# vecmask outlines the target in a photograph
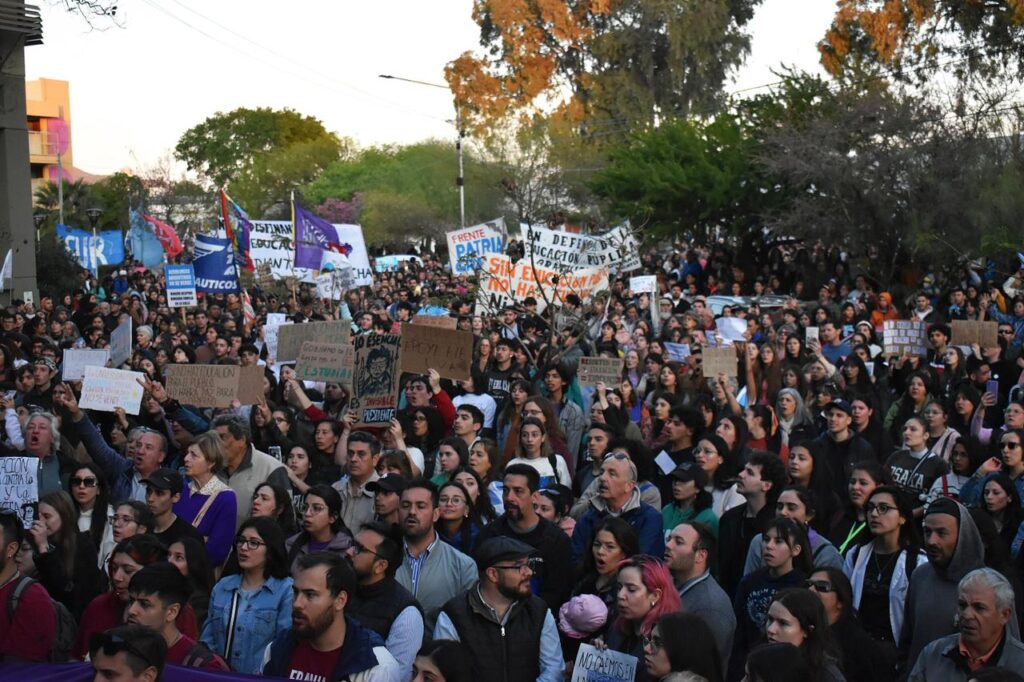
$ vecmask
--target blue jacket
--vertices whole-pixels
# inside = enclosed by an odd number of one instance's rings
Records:
[[[969,508],[979,508],[983,506],[983,493],[985,485],[992,479],[1005,472],[1002,471],[989,474],[983,477],[971,476],[969,480],[960,487],[959,498],[960,503]],[[1017,477],[1013,482],[1022,501],[1024,505],[1024,475]]]
[[[236,574],[224,578],[217,582],[211,595],[207,619],[200,636],[201,641],[217,654],[225,658],[233,671],[251,674],[259,674],[265,649],[280,633],[290,631],[292,624],[292,577],[282,579],[270,577],[250,600],[240,599],[236,620],[235,635],[230,660],[225,655],[227,628],[233,599],[241,584],[242,575]]]
[[[664,536],[661,513],[648,504],[641,502],[639,488],[637,488],[618,516],[635,529],[639,537],[640,553],[661,557],[664,552]],[[596,496],[591,502],[591,508],[578,521],[572,536],[572,564],[580,562],[591,544],[597,528],[605,518],[610,515],[602,498]]]
[[[357,682],[368,679],[394,680],[398,678],[397,664],[384,647],[384,643],[379,634],[361,625],[353,619],[346,617],[346,632],[337,664],[327,682],[339,682],[346,680]],[[279,633],[272,643],[264,658],[265,662],[262,672],[263,677],[287,677],[297,640],[289,629]]]
[[[73,423],[77,433],[88,454],[103,471],[111,489],[110,500],[115,501],[134,499],[145,502],[145,492],[143,487],[135,481],[135,463],[112,448],[104,439],[87,415],[80,420]]]

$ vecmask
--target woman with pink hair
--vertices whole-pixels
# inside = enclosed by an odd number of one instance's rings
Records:
[[[620,563],[618,574],[619,589],[617,600],[618,617],[606,636],[608,648],[635,656],[643,660],[645,642],[650,636],[656,622],[662,615],[682,611],[681,602],[668,569],[660,559],[649,555],[637,555]],[[636,682],[643,682],[649,678],[643,666],[638,666]]]

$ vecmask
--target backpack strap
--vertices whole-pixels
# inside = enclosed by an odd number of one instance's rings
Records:
[[[13,622],[15,612],[21,597],[28,588],[37,581],[28,576],[21,576],[7,601],[6,607],[8,620]]]
[[[552,453],[548,455],[547,459],[553,471],[553,475],[556,484],[561,484],[559,477],[557,465],[556,455]]]

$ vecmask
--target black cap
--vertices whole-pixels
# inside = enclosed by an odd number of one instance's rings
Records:
[[[147,477],[139,482],[143,484],[161,490],[169,490],[174,494],[181,493],[183,489],[183,479],[180,473],[171,469],[165,468],[159,468]]]
[[[374,481],[367,483],[365,487],[367,491],[374,493],[381,492],[400,493],[406,488],[406,482],[399,474],[390,473]]]
[[[535,553],[535,547],[518,540],[503,536],[497,536],[486,540],[478,547],[475,553],[475,559],[479,569],[488,568],[503,560],[516,559],[528,557]]]
[[[706,472],[697,464],[693,462],[683,462],[669,474],[670,478],[684,482],[687,481],[694,481],[697,485],[698,490],[704,489],[708,484],[708,477]]]
[[[837,399],[826,404],[823,411],[827,413],[830,409],[838,409],[852,416],[852,407],[850,403],[844,399]]]

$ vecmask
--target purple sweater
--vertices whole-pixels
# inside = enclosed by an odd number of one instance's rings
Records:
[[[206,540],[206,548],[212,566],[216,568],[222,565],[228,556],[232,547],[235,530],[237,498],[233,490],[225,490],[219,493],[199,524],[197,530]],[[208,495],[193,495],[187,482],[180,500],[174,505],[173,511],[190,525],[207,500]]]

